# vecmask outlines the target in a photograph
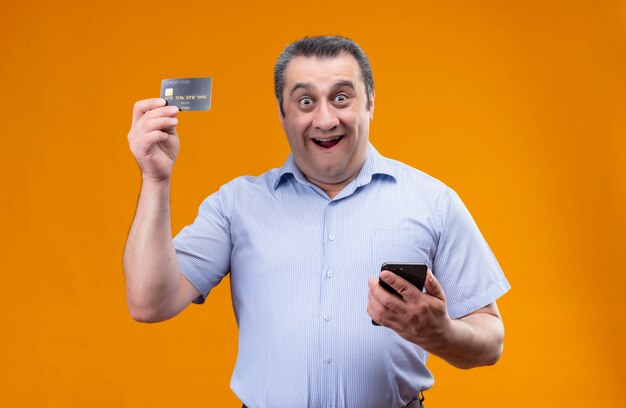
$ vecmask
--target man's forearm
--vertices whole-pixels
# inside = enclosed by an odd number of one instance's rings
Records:
[[[502,353],[503,347],[504,327],[494,304],[460,319],[451,320],[449,329],[437,346],[430,348],[430,352],[442,358],[455,367],[465,369],[481,366],[496,364]],[[491,313],[495,307],[495,314]]]
[[[124,253],[123,263],[126,280],[127,301],[130,312],[134,319],[141,321],[155,321],[161,313],[160,306],[163,302],[175,294],[179,277],[176,256],[172,241],[170,214],[170,185],[169,180],[157,183],[143,181],[135,216],[129,234]]]

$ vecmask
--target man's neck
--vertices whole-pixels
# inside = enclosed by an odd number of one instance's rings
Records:
[[[310,178],[305,175],[308,181],[323,190],[327,195],[331,199],[338,195],[345,187],[355,179],[360,172],[360,168],[354,175],[347,179],[338,183],[330,183],[330,184],[315,180]]]

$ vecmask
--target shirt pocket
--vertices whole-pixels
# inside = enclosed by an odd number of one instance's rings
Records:
[[[432,271],[432,254],[434,247],[434,243],[427,238],[420,235],[419,232],[402,229],[372,229],[371,234],[371,249],[373,266],[379,271],[383,263],[415,263],[426,264]]]

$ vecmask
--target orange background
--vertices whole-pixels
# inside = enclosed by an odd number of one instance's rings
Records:
[[[507,332],[503,357],[496,366],[460,372],[434,357],[429,361],[437,382],[427,396],[427,407],[569,406],[574,404],[616,408],[623,397],[626,334],[624,253],[626,222],[626,3],[622,1],[418,1],[370,3],[362,1],[209,2],[211,1],[3,2],[0,8],[0,195],[1,254],[0,315],[0,407],[104,407],[241,406],[228,387],[236,353],[236,330],[226,280],[202,307],[193,306],[171,321],[155,325],[134,323],[126,310],[121,257],[140,187],[140,175],[126,141],[134,100],[158,96],[162,77],[213,76],[213,107],[210,112],[180,114],[181,153],[175,168],[172,198],[174,232],[193,220],[202,199],[235,176],[259,173],[282,164],[289,150],[278,121],[272,82],[273,64],[284,45],[305,35],[340,34],[356,39],[370,56],[376,84],[376,112],[370,138],[381,153],[426,171],[459,191],[499,260],[514,289],[499,301]]]

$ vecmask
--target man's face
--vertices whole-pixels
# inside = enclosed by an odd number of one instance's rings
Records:
[[[373,95],[368,109],[366,90],[357,61],[350,54],[341,54],[336,57],[319,59],[315,57],[296,57],[289,62],[285,72],[285,86],[283,90],[283,103],[284,117],[280,115],[283,128],[287,136],[295,161],[308,180],[326,191],[341,188],[357,176],[365,160],[369,131],[369,124],[372,117],[374,104]]]

